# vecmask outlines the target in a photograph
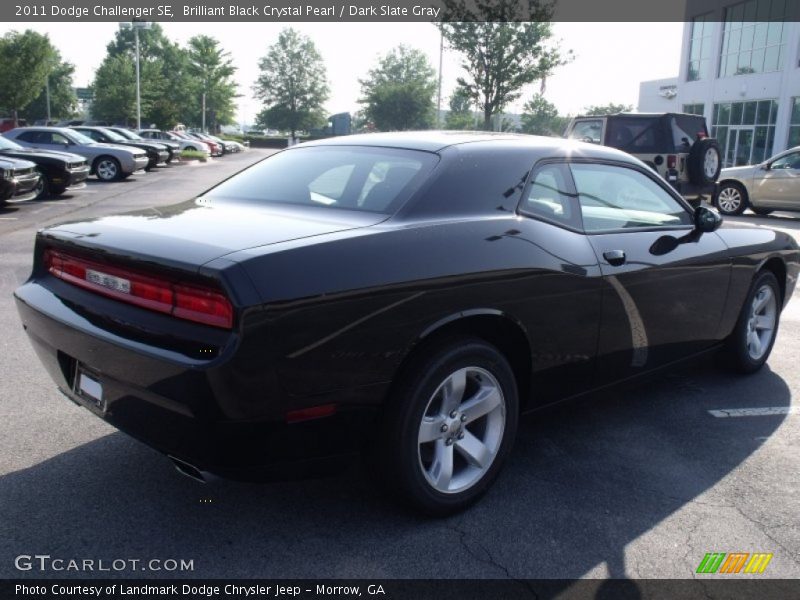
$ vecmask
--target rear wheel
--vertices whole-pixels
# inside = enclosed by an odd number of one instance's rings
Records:
[[[462,338],[436,347],[425,359],[417,360],[406,373],[391,401],[382,432],[379,471],[386,484],[418,509],[430,514],[443,515],[461,510],[476,501],[491,485],[511,449],[518,422],[518,399],[515,379],[507,361],[497,349],[478,339]]]
[[[725,365],[741,373],[752,373],[760,369],[767,360],[773,347],[778,329],[781,301],[780,287],[774,273],[767,271],[760,271],[755,278],[743,306],[735,328],[727,340],[723,355]]]
[[[721,185],[715,199],[714,204],[722,214],[730,216],[739,215],[744,211],[748,204],[745,190],[741,185],[735,182],[727,182]]]

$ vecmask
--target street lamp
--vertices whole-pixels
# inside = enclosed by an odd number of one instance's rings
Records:
[[[135,38],[136,66],[136,97],[137,119],[137,130],[141,130],[141,110],[140,87],[140,60],[139,37],[138,33],[140,29],[148,30],[152,27],[152,23],[144,21],[135,20],[131,22],[123,22],[119,23],[120,30],[133,29]]]

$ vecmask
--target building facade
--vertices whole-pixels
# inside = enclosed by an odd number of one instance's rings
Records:
[[[758,163],[789,147],[800,146],[800,23],[798,19],[799,0],[747,0],[720,7],[700,1],[690,3],[691,10],[684,27],[679,77],[640,83],[639,107],[640,112],[673,111],[704,115],[714,137],[719,141],[725,167]]]

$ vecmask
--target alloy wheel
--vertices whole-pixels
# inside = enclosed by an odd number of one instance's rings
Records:
[[[477,367],[464,367],[450,374],[437,388],[428,402],[421,421],[418,434],[418,454],[419,464],[429,485],[441,493],[454,494],[468,489],[480,481],[490,468],[500,448],[504,436],[506,403],[501,386],[493,375],[484,369]]]
[[[716,176],[720,158],[718,152],[713,148],[709,148],[706,153],[704,159],[704,164],[703,169],[705,174],[708,179],[713,180]]]
[[[765,284],[760,287],[754,296],[751,304],[746,337],[747,350],[750,357],[754,360],[760,360],[769,348],[774,335],[777,318],[777,301],[773,290],[770,285]]]
[[[115,162],[109,159],[105,159],[100,162],[97,167],[97,173],[100,179],[107,181],[115,179],[118,174],[118,168]]]
[[[739,210],[743,202],[742,194],[736,187],[728,186],[720,190],[718,197],[718,205],[721,210],[726,213],[733,213]]]

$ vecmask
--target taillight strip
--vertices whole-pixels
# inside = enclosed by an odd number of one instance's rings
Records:
[[[229,329],[233,327],[233,307],[224,294],[213,288],[191,284],[173,282],[162,278],[127,269],[103,264],[48,249],[44,253],[44,265],[53,276],[79,287],[128,303],[183,319],[217,327]]]

